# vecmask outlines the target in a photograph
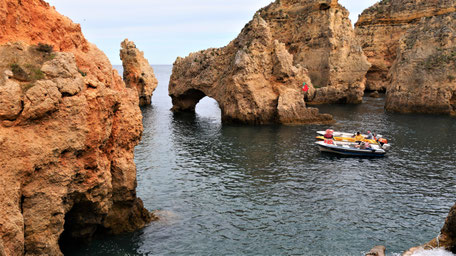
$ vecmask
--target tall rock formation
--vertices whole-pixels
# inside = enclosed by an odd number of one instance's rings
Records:
[[[284,44],[274,39],[269,26],[260,15],[255,15],[254,19],[244,28],[238,37],[227,46],[219,49],[211,49],[191,54],[185,58],[178,58],[174,64],[169,86],[169,93],[172,98],[174,111],[194,111],[195,107],[199,100],[205,96],[213,97],[218,103],[221,109],[223,121],[256,124],[279,123],[326,123],[332,120],[331,116],[318,114],[318,109],[307,108],[304,100],[305,94],[301,89],[304,82],[308,83],[311,93],[313,89],[306,70],[299,65],[293,65],[293,58],[286,49]]]
[[[365,87],[365,75],[370,66],[355,37],[348,15],[348,11],[335,0],[279,0],[258,11],[253,20],[246,25],[237,38],[225,47],[218,49],[210,49],[191,54],[184,59],[178,58],[174,64],[169,89],[175,111],[192,110],[200,99],[205,96],[213,97],[222,109],[222,120],[248,123],[288,123],[327,122],[328,117],[317,115],[316,110],[306,108],[306,102],[314,104],[325,103],[361,103]],[[311,89],[306,93],[299,91],[305,81]]]
[[[136,170],[133,158],[134,146],[139,142],[142,132],[142,123],[136,90],[127,88],[102,52],[84,39],[79,26],[57,12],[45,2],[40,0],[3,0],[0,5],[0,197],[0,255],[61,255],[60,245],[64,246],[66,241],[89,240],[97,232],[117,233],[134,230],[142,227],[153,218],[136,195]]]
[[[144,53],[138,50],[133,42],[126,39],[121,43],[120,57],[122,61],[123,69],[123,78],[125,83],[128,88],[134,88],[137,90],[139,97],[139,105],[141,106],[150,105],[153,92],[156,88],[158,84],[158,82],[154,74],[154,70],[149,63],[144,57]]]
[[[273,38],[285,44],[286,48],[293,56],[293,65],[299,64],[308,70],[309,75],[316,90],[315,96],[309,97],[308,102],[313,104],[326,103],[361,103],[365,88],[365,76],[370,66],[356,37],[349,18],[349,12],[335,0],[279,0],[258,11],[270,28]]]
[[[367,89],[381,91],[386,90],[389,84],[388,73],[396,58],[400,39],[408,29],[414,28],[418,24],[422,18],[435,16],[453,12],[455,11],[456,1],[452,0],[383,0],[364,11],[360,16],[358,21],[355,25],[355,29],[356,35],[361,42],[362,47],[372,66],[369,71],[367,77]]]
[[[447,14],[424,18],[412,29],[408,30],[399,42],[398,55],[396,60],[390,71],[391,81],[387,94],[386,103],[386,109],[390,111],[401,112],[414,112],[444,114],[456,115],[456,12]]]

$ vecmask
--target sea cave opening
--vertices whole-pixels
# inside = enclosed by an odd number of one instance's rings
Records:
[[[64,220],[64,229],[62,233],[59,238],[59,246],[61,251],[65,255],[77,249],[82,245],[87,245],[93,237],[99,225],[100,217],[96,215],[96,210],[92,203],[83,202],[81,203],[77,203],[72,207],[70,211],[65,214]]]

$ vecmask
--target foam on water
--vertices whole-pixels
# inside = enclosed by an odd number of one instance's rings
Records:
[[[454,256],[454,254],[450,252],[440,248],[436,248],[438,249],[428,250],[419,250],[415,252],[412,256]]]

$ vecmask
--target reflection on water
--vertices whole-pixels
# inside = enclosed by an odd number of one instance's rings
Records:
[[[319,107],[321,112],[332,113],[339,122],[331,128],[347,131],[372,131],[382,134],[390,140],[393,150],[383,159],[360,159],[321,154],[313,144],[316,130],[328,128],[323,126],[243,126],[221,125],[220,110],[213,100],[206,98],[198,105],[196,114],[171,114],[171,100],[167,95],[167,83],[171,70],[170,66],[154,67],[160,84],[153,98],[153,106],[143,109],[145,130],[141,144],[136,149],[136,160],[138,171],[138,194],[144,201],[147,208],[172,214],[172,221],[159,221],[136,233],[98,241],[76,253],[81,255],[90,251],[99,255],[140,255],[190,255],[224,255],[228,254],[257,255],[297,254],[302,255],[361,255],[375,245],[385,245],[389,254],[399,253],[411,247],[428,241],[437,235],[454,200],[456,187],[455,164],[456,139],[452,134],[456,127],[456,119],[442,116],[402,115],[384,113],[383,100],[366,98],[366,104],[353,106],[331,105]]]

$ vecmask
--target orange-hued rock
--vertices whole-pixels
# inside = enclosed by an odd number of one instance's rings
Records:
[[[451,209],[440,232],[437,237],[425,244],[420,246],[414,247],[406,251],[402,256],[412,256],[416,252],[422,250],[429,250],[437,248],[442,248],[453,253],[456,253],[456,203]]]
[[[102,51],[85,40],[78,25],[58,13],[46,3],[40,0],[8,0],[0,2],[0,199],[0,255],[62,255],[60,246],[69,241],[88,240],[98,231],[116,234],[141,228],[153,218],[136,196],[136,169],[133,160],[133,151],[142,134],[142,119],[136,90],[127,88]],[[53,52],[48,45],[53,45]]]
[[[407,113],[412,112],[446,114],[456,115],[456,74],[455,70],[456,62],[456,12],[448,14],[424,18],[412,29],[408,30],[399,43],[397,58],[390,71],[391,80],[391,84],[388,89],[386,100],[386,109],[390,111]]]
[[[138,50],[133,42],[126,39],[121,43],[120,57],[122,61],[123,69],[123,78],[127,87],[136,89],[139,95],[139,102],[140,106],[150,105],[153,92],[156,88],[158,84],[158,82],[154,74],[153,69],[149,63],[144,57],[144,53]]]
[[[315,92],[305,69],[299,65],[293,65],[293,57],[287,50],[284,44],[274,39],[269,26],[266,21],[257,14],[244,28],[238,37],[225,47],[217,49],[210,49],[191,54],[185,58],[178,58],[174,64],[169,86],[169,93],[172,98],[174,111],[194,111],[196,105],[202,97],[209,96],[216,100],[221,108],[223,122],[235,122],[253,124],[284,123],[327,123],[333,120],[330,115],[320,115],[317,109],[307,108],[304,97],[308,94]],[[307,82],[310,88],[308,93],[304,93],[301,89],[303,82]]]
[[[273,38],[285,44],[286,48],[293,56],[293,65],[299,64],[307,70],[313,84],[317,92],[306,101],[313,104],[330,103],[361,103],[365,88],[365,76],[370,66],[356,37],[349,18],[349,12],[335,0],[278,0],[258,12],[267,23],[270,28]]]
[[[382,91],[386,90],[389,84],[388,72],[396,58],[400,39],[408,29],[414,28],[422,18],[435,16],[454,12],[456,9],[456,1],[448,0],[431,1],[427,0],[383,0],[364,11],[355,25],[355,29],[356,35],[361,42],[362,47],[372,66],[367,75],[367,89],[372,90],[378,90]]]

